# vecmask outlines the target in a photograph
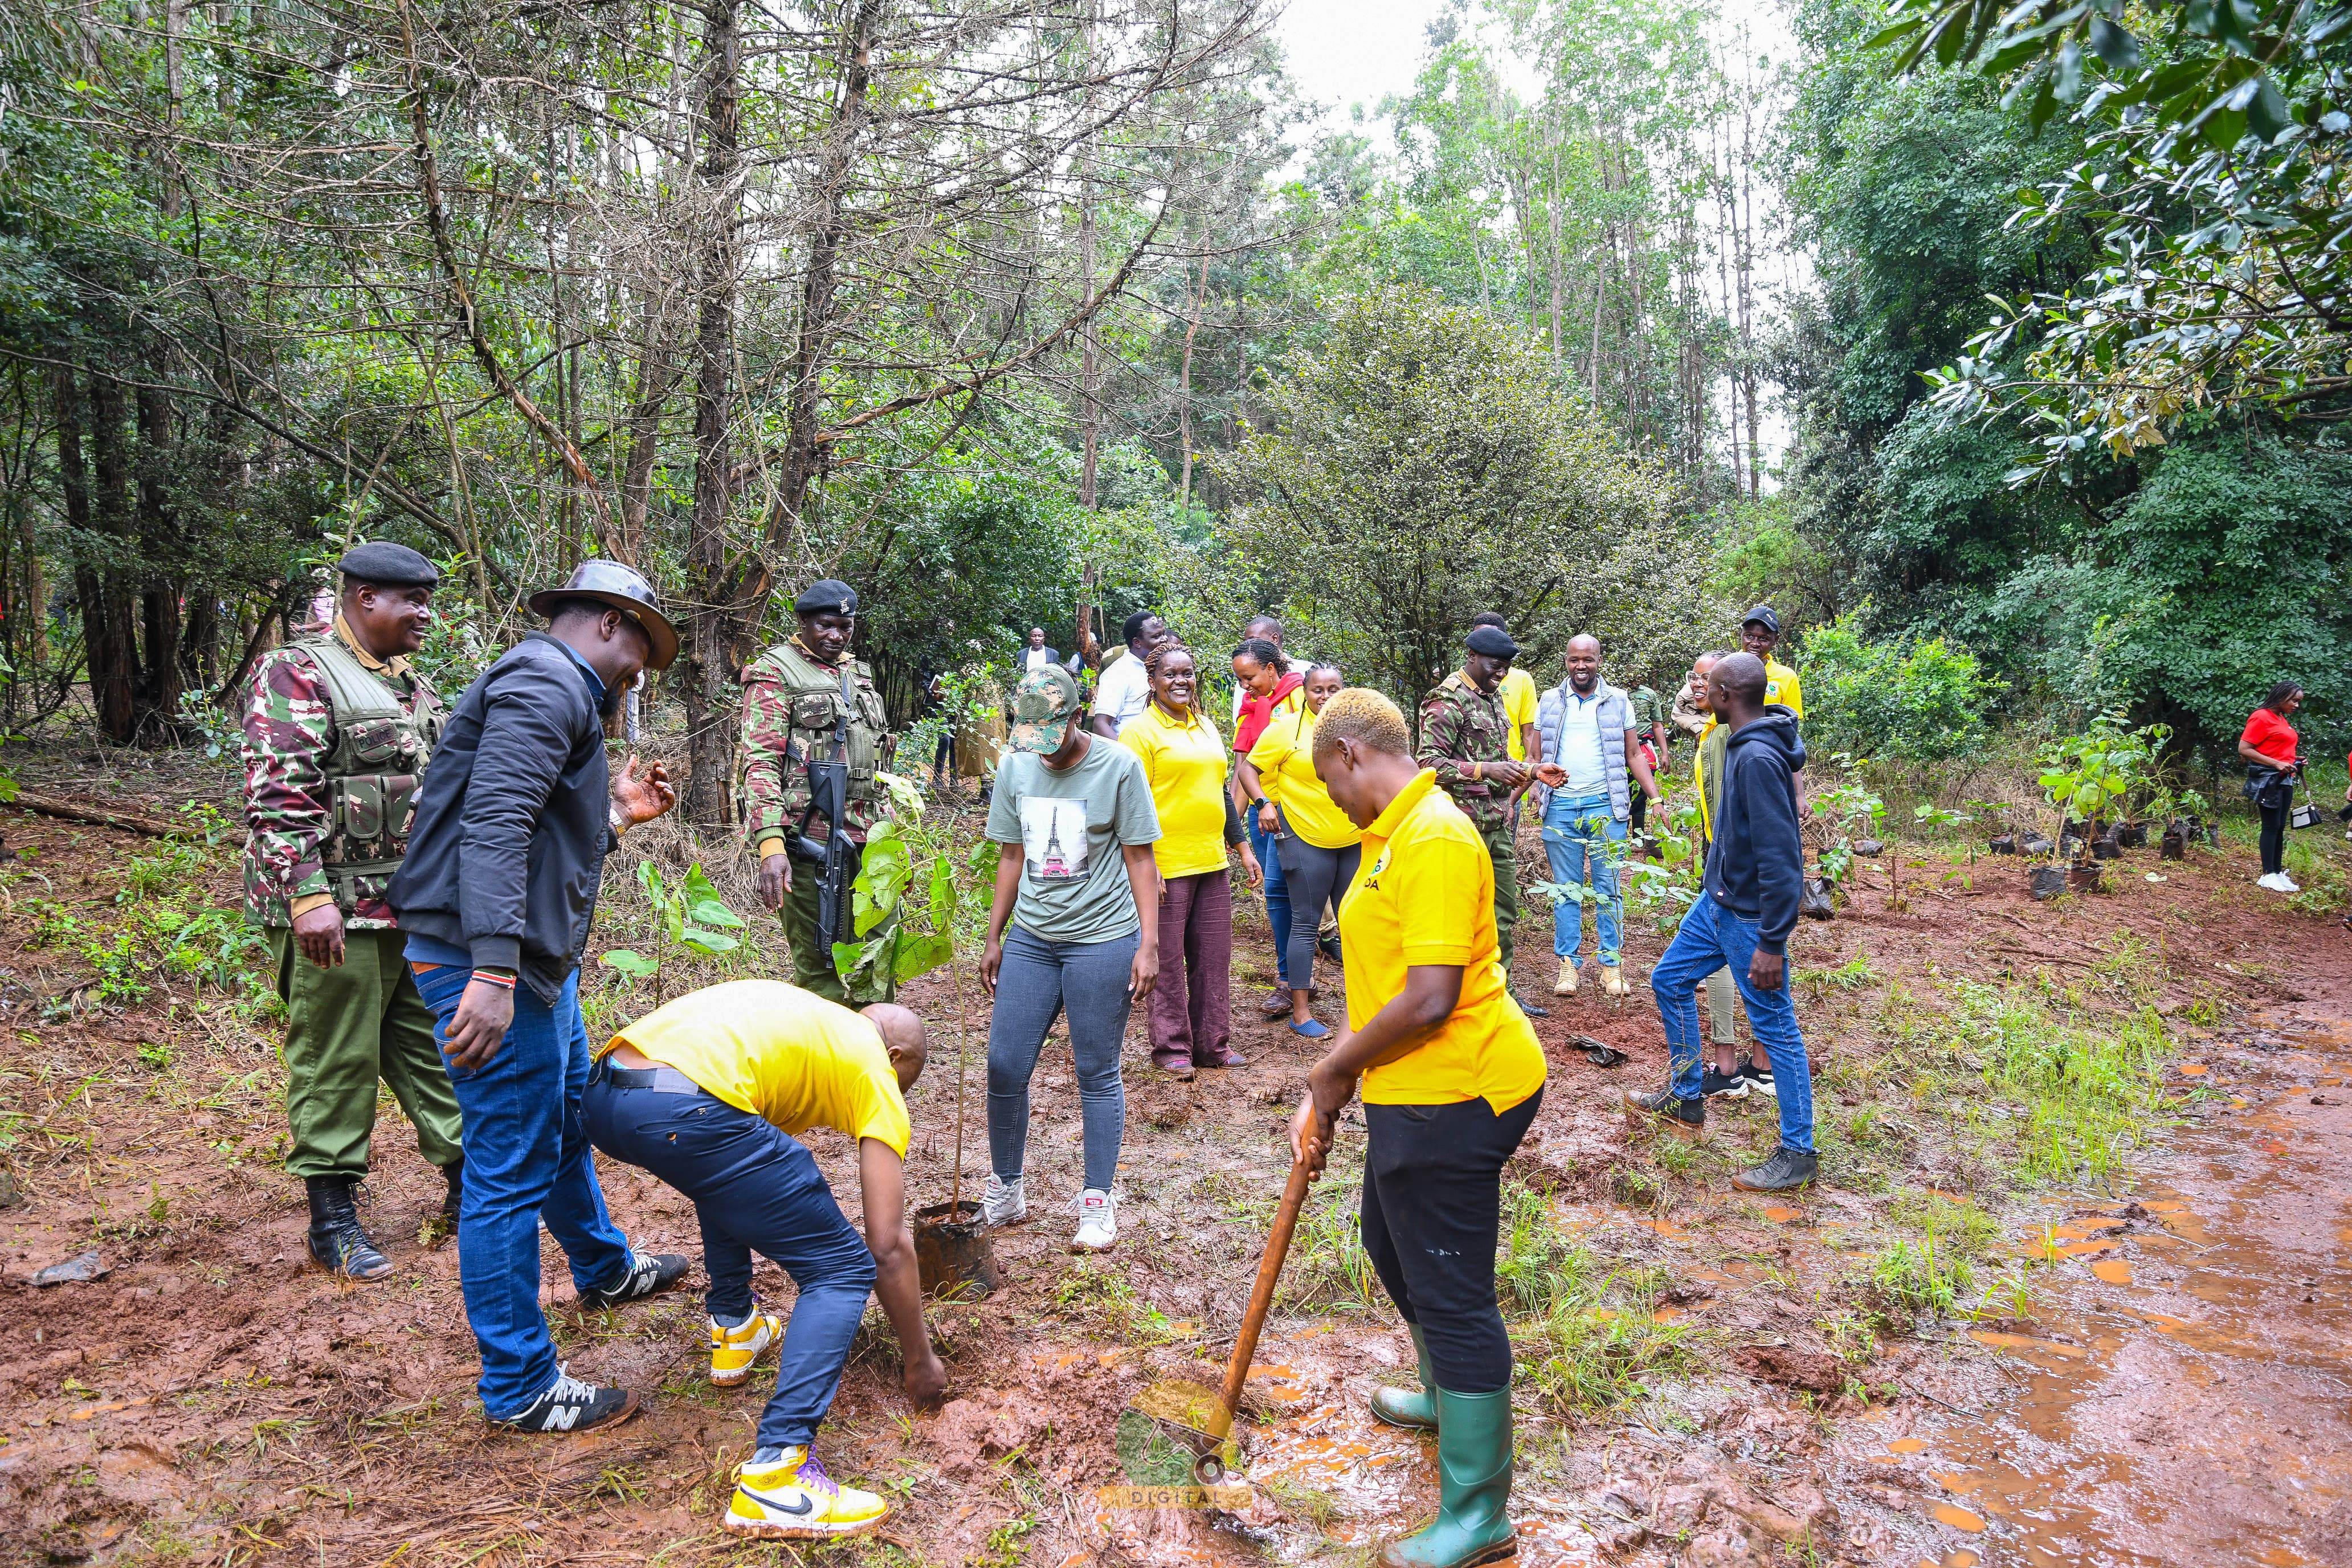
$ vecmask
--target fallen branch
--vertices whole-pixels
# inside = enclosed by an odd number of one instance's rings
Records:
[[[193,835],[196,830],[187,826],[144,814],[109,809],[20,787],[12,800],[5,803],[26,810],[59,818],[126,830],[160,837]]]

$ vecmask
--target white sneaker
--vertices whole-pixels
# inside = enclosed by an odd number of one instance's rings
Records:
[[[2300,885],[2296,883],[2283,871],[2276,873],[2278,890],[2291,894],[2301,892]]]
[[[1087,1188],[1074,1200],[1071,1207],[1078,1215],[1078,1226],[1070,1246],[1073,1251],[1098,1251],[1109,1248],[1116,1239],[1116,1197],[1103,1189]]]
[[[992,1228],[1017,1223],[1025,1218],[1024,1178],[1016,1178],[1010,1184],[1003,1182],[992,1172],[988,1179],[982,1201],[982,1216],[984,1226]]]
[[[2256,885],[2267,890],[2284,893],[2299,890],[2287,879],[2283,872],[2265,874],[2258,879]]]

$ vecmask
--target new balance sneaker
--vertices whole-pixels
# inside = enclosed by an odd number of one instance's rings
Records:
[[[757,1359],[782,1338],[782,1325],[778,1316],[755,1311],[740,1324],[726,1328],[714,1317],[709,1321],[711,1346],[711,1382],[719,1386],[734,1386],[748,1380]]]
[[[1752,1059],[1741,1062],[1735,1075],[1754,1089],[1777,1099],[1777,1092],[1772,1073],[1767,1069],[1759,1068]]]
[[[878,1495],[835,1483],[803,1446],[794,1446],[777,1450],[761,1449],[738,1471],[738,1484],[722,1523],[729,1531],[755,1536],[793,1539],[820,1539],[867,1533],[878,1528],[888,1510]]]
[[[1026,1217],[1025,1197],[1024,1191],[1024,1177],[1016,1177],[1008,1184],[991,1173],[982,1199],[982,1216],[984,1226],[997,1227],[1020,1222]]]
[[[1701,1093],[1702,1100],[1719,1097],[1728,1099],[1745,1099],[1749,1093],[1749,1082],[1736,1070],[1727,1077],[1708,1065],[1703,1071]]]
[[[579,1301],[583,1308],[593,1310],[605,1309],[667,1291],[677,1285],[690,1267],[689,1259],[680,1254],[640,1254],[631,1249],[628,1268],[616,1282],[580,1292]]]
[[[1669,1090],[1636,1091],[1627,1095],[1627,1103],[1631,1108],[1662,1118],[1679,1135],[1686,1139],[1697,1137],[1703,1130],[1705,1118],[1704,1100],[1684,1100]]]
[[[638,1405],[633,1391],[614,1387],[601,1387],[571,1377],[562,1364],[555,1383],[526,1409],[515,1416],[491,1421],[493,1426],[513,1432],[533,1434],[576,1433],[625,1421],[636,1413]]]
[[[1116,1200],[1112,1194],[1101,1189],[1087,1188],[1072,1202],[1071,1208],[1078,1215],[1078,1226],[1070,1246],[1073,1251],[1098,1251],[1109,1248],[1116,1240]]]

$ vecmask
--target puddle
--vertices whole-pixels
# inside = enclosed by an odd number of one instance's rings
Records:
[[[2158,1564],[2345,1563],[2352,1531],[2352,1403],[2347,1399],[2344,1345],[2352,1333],[2352,1272],[2342,1260],[2352,1226],[2352,1107],[2310,1104],[2313,1075],[2342,1076],[2352,1055],[2340,1037],[2317,1037],[2305,1026],[2295,1054],[2227,1065],[2254,1113],[2217,1115],[2178,1131],[2136,1197],[2141,1216],[2084,1215],[2032,1233],[2019,1250],[2037,1259],[2054,1250],[2031,1332],[1971,1331],[1968,1339],[1999,1355],[2011,1394],[1975,1415],[1927,1410],[1913,1424],[1916,1436],[1885,1443],[1860,1426],[1848,1429],[1854,1457],[1884,1465],[1932,1453],[1941,1500],[1921,1500],[1950,1565],[1962,1560],[1961,1540],[1974,1538],[1994,1561],[2055,1568],[2151,1568]],[[2207,1077],[2219,1063],[2186,1063],[2184,1077]]]

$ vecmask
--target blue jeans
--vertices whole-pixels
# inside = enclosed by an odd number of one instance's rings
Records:
[[[1139,931],[1099,943],[1047,942],[1013,925],[1006,930],[988,1043],[987,1103],[992,1169],[1006,1184],[1023,1177],[1030,1112],[1029,1086],[1046,1035],[1057,1016],[1066,1010],[1080,1100],[1086,1186],[1111,1191],[1123,1138],[1124,1096],[1120,1055],[1130,1008],[1128,988],[1131,964],[1139,945]]]
[[[1546,808],[1541,834],[1553,882],[1580,883],[1598,896],[1598,959],[1603,966],[1621,964],[1622,909],[1618,864],[1629,833],[1626,824],[1615,820],[1608,795],[1572,800],[1554,791]],[[1563,900],[1554,910],[1555,954],[1565,960],[1575,960],[1580,949],[1584,904]]]
[[[617,1282],[631,1263],[629,1246],[606,1212],[581,1117],[582,1097],[591,1062],[574,973],[551,1007],[523,982],[515,986],[513,1021],[489,1061],[472,1073],[449,1069],[461,1110],[466,1168],[457,1232],[462,1294],[483,1363],[478,1390],[492,1420],[521,1414],[555,1382],[559,1365],[541,1307],[541,1220],[566,1252],[575,1289],[585,1290]],[[473,971],[461,965],[439,965],[415,975],[419,994],[436,1017],[436,1038],[446,1053],[447,1030]]]
[[[709,1095],[618,1087],[604,1078],[600,1063],[583,1100],[588,1138],[605,1155],[644,1168],[694,1201],[702,1233],[709,1315],[731,1326],[754,1310],[751,1252],[768,1257],[791,1277],[798,1290],[781,1346],[776,1387],[759,1424],[757,1445],[761,1448],[809,1444],[835,1397],[877,1273],[874,1255],[843,1212],[807,1149],[775,1126]]]
[[[1810,1068],[1787,977],[1779,989],[1759,993],[1749,983],[1748,967],[1759,943],[1759,928],[1721,908],[1711,895],[1703,891],[1683,918],[1680,929],[1652,973],[1651,982],[1669,1044],[1673,1094],[1694,1102],[1701,1097],[1703,1040],[1696,999],[1697,989],[1716,970],[1727,968],[1747,1008],[1752,1036],[1769,1054],[1779,1107],[1782,1146],[1801,1153],[1814,1153]]]
[[[1280,988],[1290,989],[1291,966],[1289,945],[1292,920],[1288,891],[1276,847],[1280,836],[1261,830],[1255,808],[1250,808],[1245,816],[1250,842],[1264,872],[1263,889],[1270,927],[1275,936]]]

